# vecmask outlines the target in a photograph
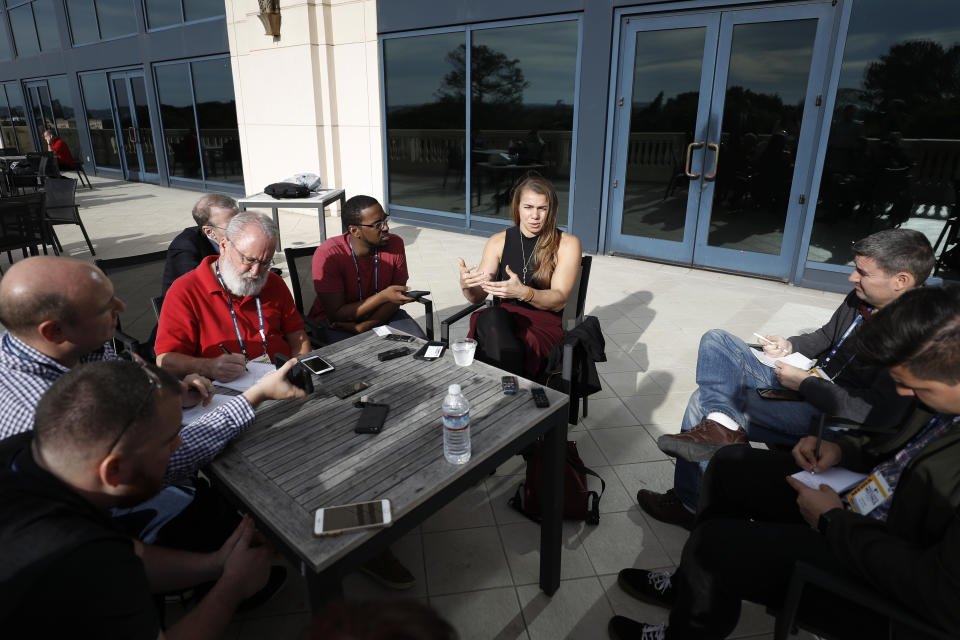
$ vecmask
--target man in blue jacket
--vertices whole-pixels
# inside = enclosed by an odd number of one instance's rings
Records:
[[[960,287],[930,287],[907,292],[861,329],[855,355],[889,371],[899,395],[915,400],[916,410],[900,427],[868,438],[856,431],[817,447],[816,437],[801,438],[791,453],[730,446],[714,455],[707,470],[694,530],[683,550],[680,565],[673,574],[628,568],[620,572],[618,583],[627,593],[643,601],[671,609],[669,625],[649,625],[616,615],[607,628],[613,640],[642,637],[651,639],[724,638],[736,627],[743,599],[780,608],[796,561],[864,583],[950,635],[960,637],[960,476],[957,463],[960,454]],[[918,637],[884,617],[840,597],[813,590],[802,607],[839,637],[863,638]],[[791,475],[822,471],[838,466],[868,474],[864,483],[838,493],[823,483],[814,489]]]

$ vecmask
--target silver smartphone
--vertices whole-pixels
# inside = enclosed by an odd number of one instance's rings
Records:
[[[382,499],[373,501],[321,508],[315,512],[314,536],[328,536],[356,530],[385,526],[392,521],[391,506],[389,499]]]
[[[297,361],[314,374],[319,375],[333,370],[334,366],[330,363],[320,356],[312,356]]]

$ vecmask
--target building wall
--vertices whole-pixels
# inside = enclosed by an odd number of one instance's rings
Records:
[[[299,172],[318,172],[326,184],[345,188],[348,196],[364,193],[383,199],[383,167],[375,0],[281,1],[281,35],[275,38],[265,35],[255,4],[245,0],[227,0],[227,28],[237,104],[247,194],[260,191],[267,185]]]

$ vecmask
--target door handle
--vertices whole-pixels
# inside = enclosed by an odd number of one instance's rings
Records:
[[[704,180],[713,180],[716,178],[719,161],[719,145],[716,143],[707,143],[707,149],[714,149],[714,161],[713,172],[710,174],[704,175]]]
[[[691,173],[691,157],[693,149],[698,149],[704,146],[704,142],[692,142],[687,146],[684,170],[685,175],[690,179],[694,179],[700,177],[700,173]]]

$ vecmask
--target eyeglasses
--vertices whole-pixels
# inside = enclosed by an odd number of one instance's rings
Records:
[[[368,224],[359,224],[356,226],[367,227],[371,227],[381,231],[388,227],[388,221],[389,215],[385,215],[382,219],[374,223]]]
[[[247,267],[252,267],[259,264],[261,266],[270,268],[272,262],[272,255],[271,259],[261,260],[249,257],[240,252],[229,239],[228,239],[235,252],[240,256],[242,264]]]
[[[139,403],[136,410],[130,418],[124,425],[112,443],[108,451],[108,455],[112,452],[130,427],[140,415],[148,404],[155,390],[159,389],[161,385],[160,381],[155,372],[148,368],[147,363],[141,358],[134,353],[134,360],[139,366],[146,376],[150,385],[148,390]]]

